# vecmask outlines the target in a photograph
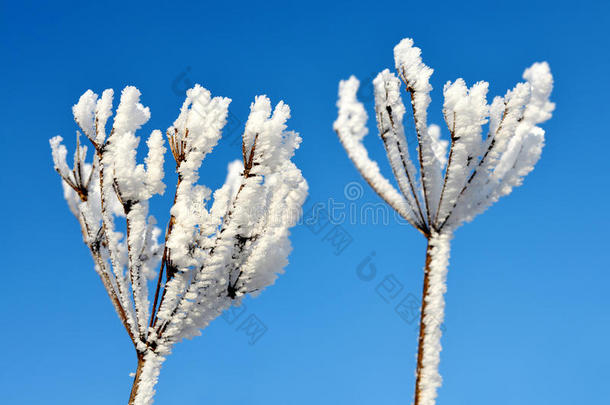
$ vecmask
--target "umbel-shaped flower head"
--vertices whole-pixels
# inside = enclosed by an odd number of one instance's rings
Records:
[[[137,352],[138,364],[129,404],[151,404],[161,364],[176,342],[194,336],[232,305],[238,305],[247,294],[256,295],[273,283],[287,264],[290,251],[289,229],[297,223],[308,188],[300,170],[291,160],[302,139],[297,133],[287,128],[291,108],[282,101],[273,108],[267,96],[258,96],[252,104],[242,139],[241,160],[230,163],[225,183],[214,191],[199,182],[199,168],[221,138],[231,100],[224,97],[213,97],[207,89],[196,85],[188,91],[178,117],[166,133],[178,176],[174,197],[164,240],[160,243],[161,232],[149,210],[149,200],[155,195],[164,193],[164,155],[166,150],[162,133],[154,129],[147,141],[148,152],[143,165],[136,160],[140,138],[135,134],[150,119],[150,109],[140,103],[140,92],[130,85],[123,90],[110,131],[106,130],[108,120],[112,115],[113,90],[105,90],[101,97],[88,90],[73,108],[74,118],[93,147],[93,157],[86,163],[87,147],[77,140],[73,169],[66,164],[67,150],[59,136],[50,140],[55,168],[61,177],[69,207],[79,221],[84,240],[95,260],[95,268]],[[149,282],[157,280],[154,294],[149,294]]]
[[[340,82],[338,106],[339,112],[334,128],[353,163],[373,189],[411,224],[426,235],[456,228],[463,222],[471,220],[501,197],[510,193],[533,168],[540,156],[544,141],[544,131],[538,125],[551,117],[555,105],[548,100],[554,82],[547,62],[535,63],[523,73],[524,82],[519,83],[502,97],[497,96],[489,104],[487,99],[488,83],[480,80],[469,88],[462,79],[446,83],[443,90],[444,96],[443,115],[450,134],[450,148],[447,154],[448,142],[440,139],[440,127],[427,124],[427,112],[432,88],[429,82],[433,70],[422,62],[420,48],[414,47],[412,39],[404,39],[394,49],[396,74],[384,69],[373,81],[377,124],[399,191],[382,175],[376,162],[370,159],[362,141],[368,130],[366,126],[367,114],[362,103],[357,100],[359,81],[354,77]],[[402,82],[411,102],[418,145],[415,165],[409,153],[403,121],[406,110],[401,97]]]
[[[382,175],[376,162],[370,159],[362,141],[367,132],[367,115],[363,104],[356,99],[359,83],[355,77],[340,82],[338,103],[339,113],[334,127],[349,156],[361,174],[376,192],[405,219],[428,238],[420,326],[416,374],[415,405],[434,405],[438,389],[442,380],[438,371],[441,347],[440,340],[444,315],[447,267],[449,258],[449,245],[453,230],[466,221],[470,221],[501,197],[510,193],[533,168],[540,156],[544,141],[544,131],[537,125],[550,118],[555,105],[549,101],[553,80],[547,63],[535,63],[523,73],[524,82],[518,84],[503,97],[495,97],[489,105],[487,99],[488,83],[480,81],[468,88],[463,79],[445,83],[443,113],[450,136],[450,148],[447,153],[449,142],[440,138],[440,127],[426,123],[431,89],[429,79],[433,71],[422,62],[420,49],[413,46],[412,39],[404,39],[394,49],[396,74],[384,69],[373,81],[377,124],[399,191]],[[414,165],[409,152],[403,121],[406,111],[400,92],[402,82],[410,98],[418,146]]]

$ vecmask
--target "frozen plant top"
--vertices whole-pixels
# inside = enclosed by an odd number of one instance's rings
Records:
[[[544,143],[544,130],[537,126],[551,117],[555,105],[548,100],[554,83],[547,62],[535,63],[522,74],[526,82],[519,83],[502,97],[496,96],[489,104],[487,99],[488,83],[481,80],[470,87],[461,79],[445,83],[444,90],[443,116],[450,135],[450,142],[441,139],[441,128],[427,123],[427,112],[432,88],[429,82],[433,70],[422,62],[421,52],[409,38],[402,40],[394,49],[396,74],[385,69],[373,80],[377,126],[398,186],[398,190],[381,173],[376,162],[371,160],[362,140],[369,133],[366,125],[368,117],[363,104],[356,99],[359,81],[353,76],[339,84],[338,115],[334,128],[353,163],[374,190],[412,225],[427,236],[434,232],[450,231],[481,213],[501,197],[510,193],[514,187],[519,186],[538,160]],[[417,155],[412,159],[409,153],[403,122],[406,109],[401,96],[401,88],[403,84],[410,99],[418,142]]]
[[[94,154],[87,163],[87,149],[78,138],[72,169],[67,165],[67,151],[59,135],[50,140],[55,168],[63,180],[64,194],[71,210],[79,221],[85,242],[92,252],[96,269],[121,320],[139,353],[148,356],[164,356],[176,341],[196,335],[226,308],[239,302],[246,294],[257,294],[273,282],[286,265],[290,251],[289,230],[297,222],[308,186],[300,171],[291,160],[301,141],[299,134],[286,129],[291,109],[281,101],[273,108],[268,97],[258,96],[251,105],[241,148],[242,159],[229,164],[225,184],[214,192],[199,182],[199,167],[221,138],[231,99],[214,96],[198,84],[186,92],[186,98],[177,118],[166,134],[178,175],[174,199],[164,237],[148,207],[150,198],[165,191],[163,166],[166,149],[163,134],[157,130],[152,131],[146,142],[148,152],[142,164],[137,161],[137,152],[140,141],[137,131],[150,119],[150,109],[141,104],[139,90],[129,85],[122,92],[111,128],[107,130],[113,107],[113,90],[105,90],[101,97],[89,90],[82,95],[73,110],[75,120],[93,148]],[[149,301],[149,281],[156,285],[153,302]],[[152,395],[152,388],[141,395]]]

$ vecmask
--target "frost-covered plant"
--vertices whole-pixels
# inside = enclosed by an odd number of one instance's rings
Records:
[[[447,157],[448,141],[441,139],[439,126],[427,124],[427,109],[432,88],[429,82],[433,70],[422,62],[420,48],[414,47],[412,39],[404,39],[393,49],[397,75],[385,69],[373,80],[377,126],[400,192],[382,175],[376,162],[370,159],[362,141],[367,132],[367,112],[356,96],[360,82],[353,76],[339,85],[338,115],[334,128],[353,163],[375,192],[427,238],[428,242],[424,272],[423,290],[416,372],[415,405],[434,405],[441,380],[439,373],[441,325],[444,317],[444,298],[450,243],[454,230],[464,222],[471,220],[522,182],[539,158],[544,142],[544,131],[536,125],[549,119],[555,105],[549,101],[553,80],[547,63],[535,63],[523,73],[524,82],[518,84],[503,97],[495,97],[489,105],[486,98],[489,83],[481,81],[468,88],[462,78],[444,85],[443,116],[450,133],[450,149]],[[401,80],[410,98],[418,144],[414,165],[410,157],[402,120],[406,111],[400,94]],[[483,137],[483,126],[487,124],[487,134]]]
[[[175,161],[178,177],[173,205],[163,243],[158,242],[161,232],[148,212],[150,197],[164,192],[164,140],[161,131],[153,130],[147,141],[148,153],[144,164],[138,164],[136,158],[139,139],[135,133],[150,117],[150,111],[140,103],[140,92],[134,87],[126,87],[122,92],[111,130],[107,134],[107,122],[112,113],[113,90],[105,90],[101,97],[88,90],[73,108],[74,119],[93,147],[92,163],[86,163],[87,147],[81,144],[78,131],[73,169],[66,162],[67,151],[58,135],[51,139],[54,165],[62,180],[64,195],[72,212],[79,221],[85,243],[91,251],[97,272],[123,325],[135,346],[138,362],[129,404],[148,404],[152,401],[161,365],[174,343],[197,334],[230,305],[238,305],[245,294],[256,294],[272,283],[285,266],[291,249],[288,229],[297,222],[307,191],[307,183],[291,158],[302,140],[297,133],[285,130],[290,114],[289,106],[280,101],[273,111],[268,98],[259,95],[251,106],[242,141],[242,161],[230,162],[225,184],[213,193],[209,188],[198,184],[198,171],[205,157],[217,143],[226,121],[230,98],[212,97],[209,91],[197,85],[186,92],[186,99],[175,122],[167,131],[169,146]],[[155,286],[152,307],[149,299],[148,282]]]

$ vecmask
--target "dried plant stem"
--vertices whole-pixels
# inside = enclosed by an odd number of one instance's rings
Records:
[[[128,405],[132,405],[135,403],[135,399],[137,395],[140,384],[141,376],[143,369],[144,371],[145,358],[143,353],[137,352],[138,359],[138,363],[129,399]]]
[[[417,358],[415,392],[414,405],[434,404],[438,389],[441,384],[441,377],[438,370],[440,359],[441,346],[440,342],[443,330],[444,310],[445,305],[444,296],[446,289],[446,280],[449,257],[451,233],[447,231],[443,233],[433,232],[428,236],[424,274]]]
[[[423,360],[424,342],[426,331],[424,320],[427,302],[426,297],[429,291],[430,283],[429,277],[430,273],[430,264],[432,259],[431,246],[429,240],[426,251],[426,258],[424,270],[424,275],[420,321],[419,330],[417,359],[416,374],[415,395],[414,405],[419,405],[421,392],[420,387],[421,377],[423,366]]]
[[[167,242],[172,232],[175,221],[174,215],[170,215],[170,219],[168,225],[164,241],[164,248],[156,286],[152,310],[150,317],[149,327],[153,329],[157,321],[156,315],[158,310],[161,306],[165,297],[165,286],[163,286],[163,291],[159,305],[157,306],[160,290],[162,286],[162,276],[165,268],[167,274],[166,278],[166,282],[168,282],[170,278],[170,274],[167,270],[169,257]],[[182,180],[182,176],[179,174],[177,182],[172,206],[176,204],[178,193]],[[179,170],[179,164],[176,169]]]

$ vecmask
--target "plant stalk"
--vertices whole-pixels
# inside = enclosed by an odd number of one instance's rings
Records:
[[[429,291],[430,281],[429,276],[430,272],[431,254],[432,246],[431,248],[430,239],[428,239],[424,272],[422,299],[419,330],[417,359],[415,393],[414,405],[419,405],[420,403],[421,391],[420,386],[423,363],[424,340],[426,331],[424,320],[427,302],[426,298]]]
[[[428,238],[425,263],[418,343],[414,405],[434,405],[437,391],[441,384],[441,377],[438,369],[440,361],[442,326],[444,318],[444,309],[445,305],[444,296],[446,289],[446,278],[448,266],[451,232],[446,231],[442,233],[432,232]]]
[[[137,355],[138,359],[138,363],[129,399],[128,405],[132,405],[135,403],[135,399],[138,393],[140,387],[140,383],[142,372],[144,368],[145,362],[145,358],[143,353],[138,352]]]

